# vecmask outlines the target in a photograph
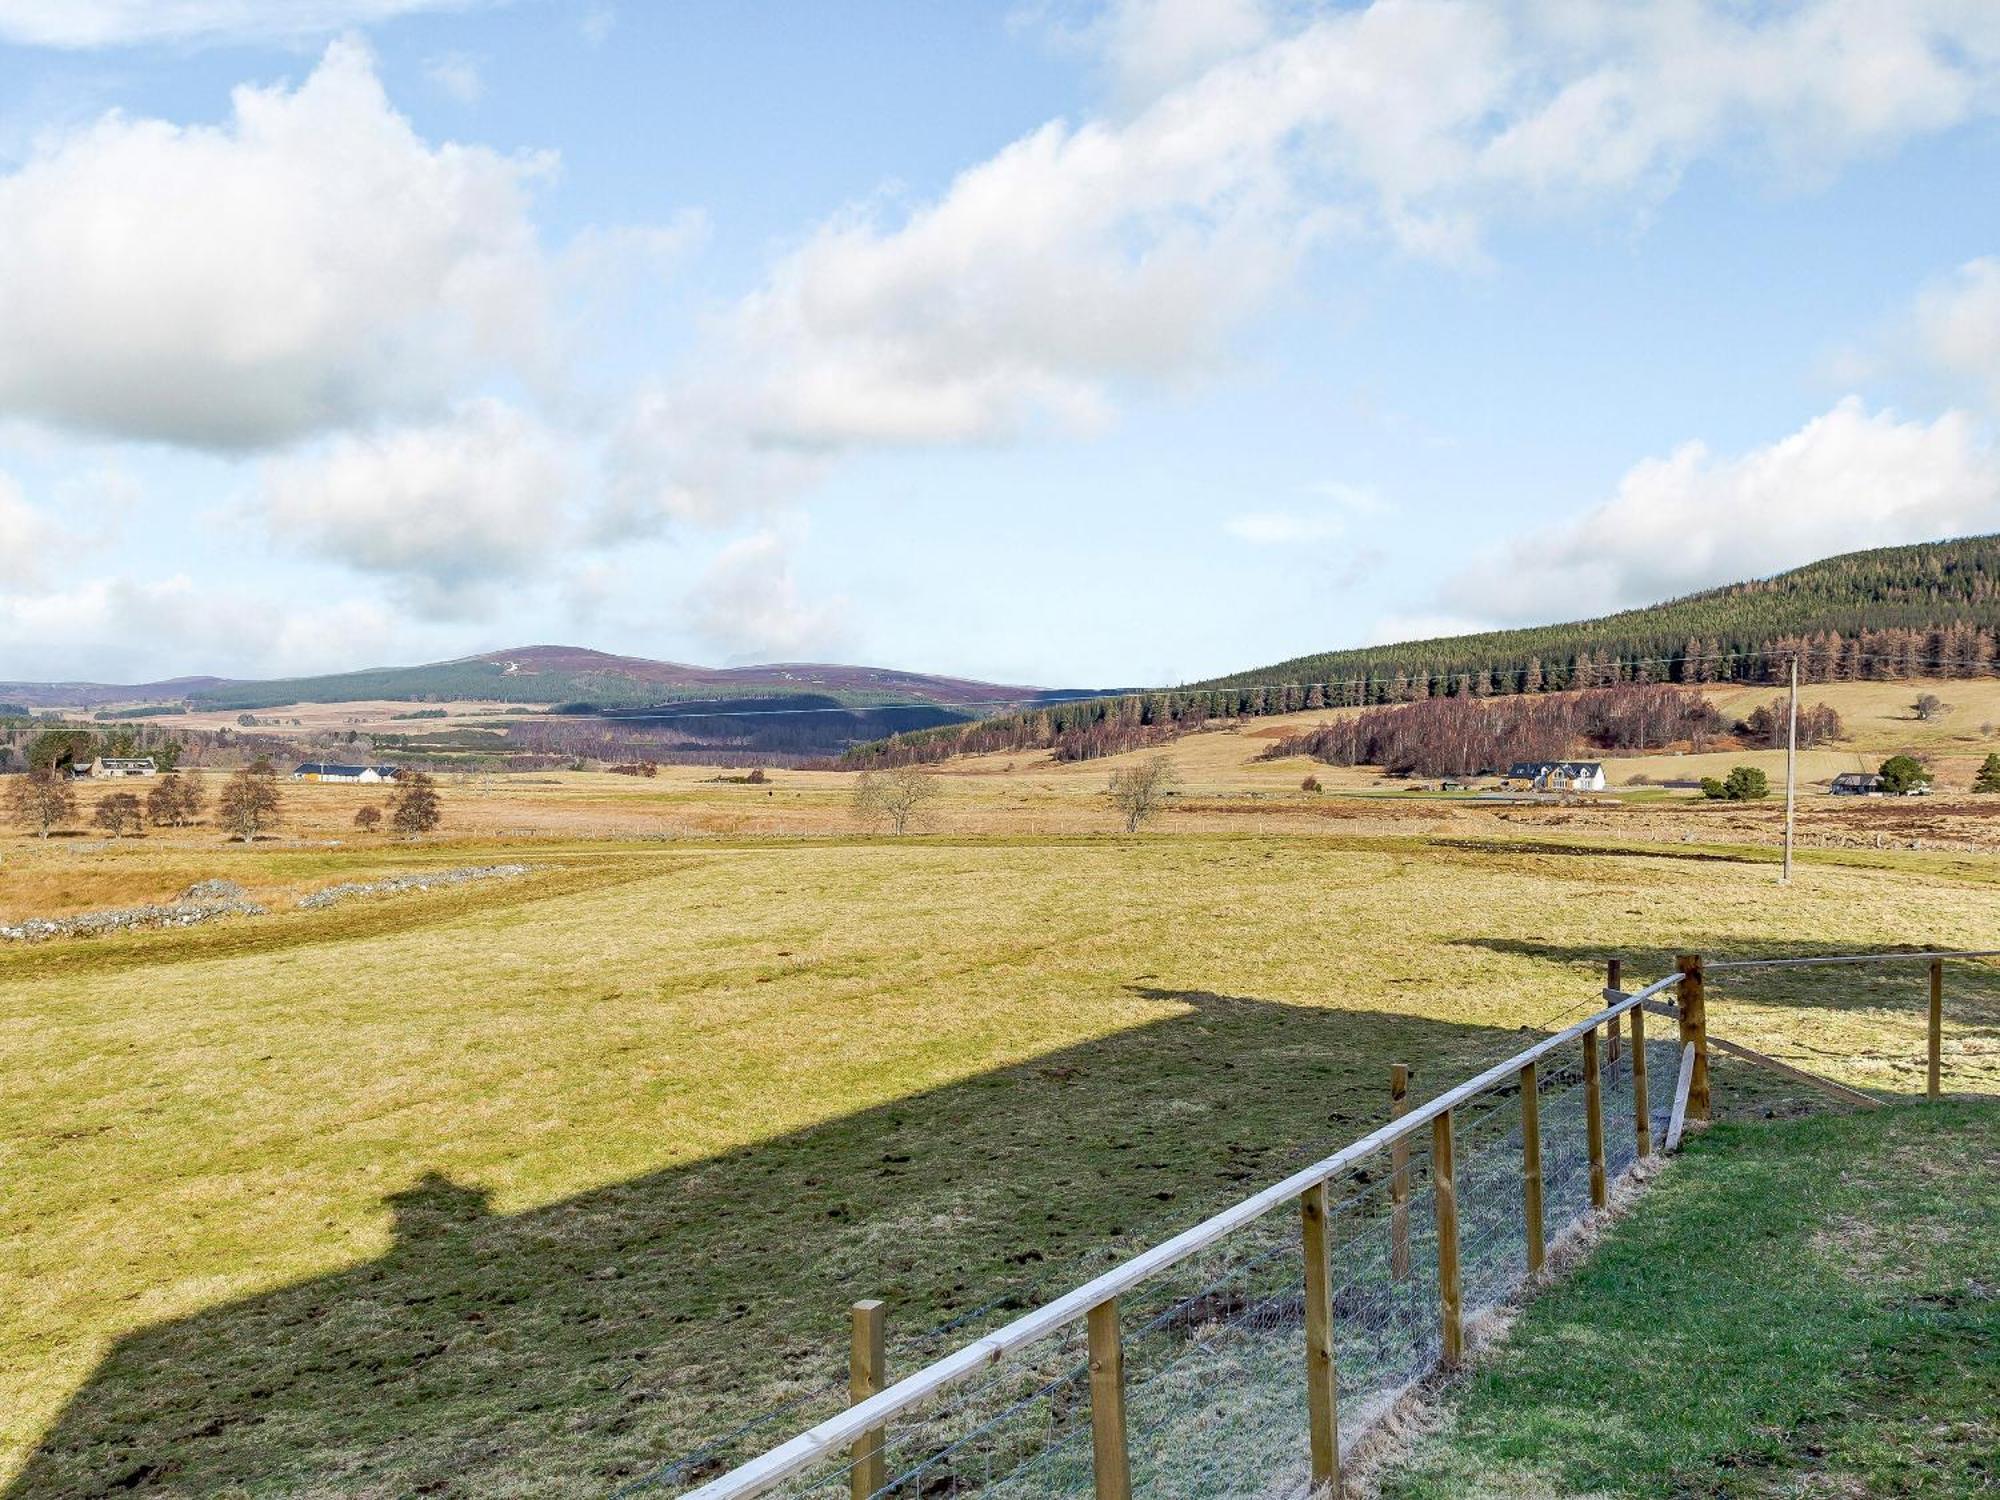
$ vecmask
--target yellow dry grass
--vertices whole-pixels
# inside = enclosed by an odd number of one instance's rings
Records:
[[[849,1298],[889,1294],[907,1328],[951,1314],[1029,1263],[1054,1282],[1236,1198],[1296,1151],[1356,1134],[1379,1115],[1385,1063],[1413,1061],[1425,1093],[1518,1046],[1520,1029],[1589,1007],[1605,952],[1646,976],[1683,950],[1738,954],[1908,945],[1993,946],[2000,899],[1980,802],[1810,806],[1802,879],[1782,890],[1769,863],[1777,810],[1670,803],[1508,808],[1384,794],[1367,772],[1257,761],[1269,724],[1176,742],[1183,794],[1152,835],[1124,838],[1100,793],[1110,766],[1004,756],[950,767],[929,837],[857,838],[845,774],[778,771],[764,788],[671,767],[654,779],[567,773],[444,780],[447,836],[418,842],[353,835],[353,810],[383,789],[288,784],[282,836],[247,848],[201,830],[0,842],[0,912],[12,918],[161,899],[204,877],[234,878],[275,913],[182,931],[0,948],[0,1241],[13,1291],[0,1309],[0,1473],[12,1498],[87,1492],[164,1463],[150,1483],[173,1494],[570,1492],[603,1487],[786,1391],[817,1368]],[[1712,987],[1718,1031],[1861,1083],[1906,1092],[1921,1085],[1918,977],[1807,971]],[[506,859],[536,866],[524,879],[295,911],[298,895],[345,879]],[[2000,1088],[1992,984],[1955,976],[1946,1058],[1956,1086]],[[1362,796],[1300,792],[1304,770]]]

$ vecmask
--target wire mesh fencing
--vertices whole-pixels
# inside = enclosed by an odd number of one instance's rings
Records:
[[[918,1500],[975,1495],[1015,1500],[1099,1495],[1104,1399],[1117,1403],[1116,1445],[1134,1493],[1169,1500],[1296,1496],[1309,1489],[1314,1464],[1312,1214],[1290,1197],[1126,1285],[1086,1320],[1079,1316],[918,1399],[902,1401],[878,1426],[754,1492],[800,1497],[873,1496]],[[1464,1327],[1519,1293],[1545,1252],[1591,1216],[1597,1198],[1640,1157],[1634,1049],[1629,1039],[1613,1054],[1603,1033],[1572,1028],[1527,1053],[1533,1073],[1495,1069],[1439,1117],[1363,1139],[1323,1179],[1324,1312],[1330,1316],[1332,1414],[1342,1452],[1461,1344]],[[1680,1046],[1665,1037],[1647,1043],[1650,1141],[1664,1141]],[[700,1467],[651,1481],[655,1493],[680,1494],[717,1472],[714,1453]],[[990,1313],[982,1307],[933,1334],[962,1336]],[[812,1390],[801,1401],[816,1412],[843,1393]],[[1447,1140],[1451,1193],[1441,1193]],[[732,1436],[755,1447],[768,1433]],[[1596,1070],[1586,1067],[1587,1047],[1598,1047]],[[1109,1311],[1113,1333],[1094,1327]]]

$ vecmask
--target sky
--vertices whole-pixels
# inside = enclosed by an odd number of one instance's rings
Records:
[[[2000,529],[2000,5],[1988,0],[1372,0],[1006,0],[943,5],[873,0],[0,0],[0,680],[283,675],[438,659],[542,641],[703,663],[843,660],[1049,687],[1169,684],[1362,643],[1592,615],[1863,548]]]

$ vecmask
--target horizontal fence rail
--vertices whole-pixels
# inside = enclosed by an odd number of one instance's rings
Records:
[[[1931,951],[1714,961],[1683,954],[1673,973],[1628,993],[1616,958],[1606,962],[1605,1008],[1535,1043],[1421,1105],[1409,1105],[1407,1067],[1391,1069],[1389,1123],[885,1387],[879,1303],[856,1304],[849,1407],[688,1492],[682,1500],[743,1500],[784,1487],[785,1496],[991,1496],[999,1500],[1206,1496],[1232,1475],[1262,1493],[1274,1470],[1296,1462],[1297,1480],[1338,1490],[1342,1450],[1416,1378],[1464,1358],[1467,1320],[1541,1273],[1554,1241],[1610,1202],[1610,1185],[1660,1144],[1670,1153],[1708,1116],[1710,1048],[1811,1085],[1851,1106],[1879,1107],[1880,1099],[1709,1033],[1704,982],[1712,973],[1912,961],[1930,965],[1928,1094],[1938,1097],[1943,963],[2000,957],[2000,950]],[[1648,1041],[1649,1013],[1678,1025]],[[1665,1084],[1657,1113],[1648,1079]]]
[[[970,1344],[688,1494],[687,1500],[738,1500],[759,1494],[850,1447],[857,1439],[924,1402],[939,1391],[1059,1331],[1148,1279],[1297,1198],[1373,1155],[1428,1128],[1462,1104],[1495,1087],[1515,1081],[1523,1068],[1572,1044],[1681,982],[1675,973],[1626,996],[1583,1021],[1554,1034],[1358,1140]]]

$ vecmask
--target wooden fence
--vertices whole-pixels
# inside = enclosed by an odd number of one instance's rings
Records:
[[[1542,1272],[1547,1252],[1539,1110],[1541,1070],[1581,1051],[1592,1210],[1609,1202],[1600,1056],[1615,1062],[1630,1042],[1635,1160],[1654,1154],[1646,1032],[1647,1016],[1659,1016],[1677,1027],[1678,1065],[1663,1150],[1676,1150],[1688,1125],[1710,1117],[1709,1055],[1718,1050],[1817,1087],[1849,1104],[1877,1107],[1879,1099],[1708,1033],[1706,984],[1709,974],[1818,965],[1915,962],[1929,965],[1927,1095],[1940,1097],[1944,963],[1951,960],[2000,957],[2000,951],[1893,953],[1718,962],[1682,955],[1673,973],[1629,993],[1621,988],[1621,962],[1608,960],[1603,1009],[1418,1106],[1408,1106],[1406,1068],[1392,1069],[1390,1123],[891,1385],[885,1386],[881,1303],[855,1306],[849,1405],[846,1410],[689,1492],[684,1500],[746,1500],[834,1461],[845,1464],[853,1500],[895,1493],[884,1455],[887,1424],[967,1379],[1082,1323],[1087,1337],[1091,1469],[1096,1500],[1129,1500],[1132,1487],[1119,1300],[1151,1279],[1278,1209],[1296,1205],[1304,1264],[1305,1406],[1311,1480],[1323,1493],[1340,1494],[1341,1441],[1328,1234],[1328,1183],[1385,1150],[1390,1156],[1390,1263],[1399,1277],[1409,1268],[1409,1152],[1427,1131],[1434,1210],[1436,1287],[1443,1366],[1459,1365],[1466,1351],[1454,1130],[1457,1114],[1484,1094],[1519,1087],[1521,1106],[1519,1179],[1528,1274]]]

